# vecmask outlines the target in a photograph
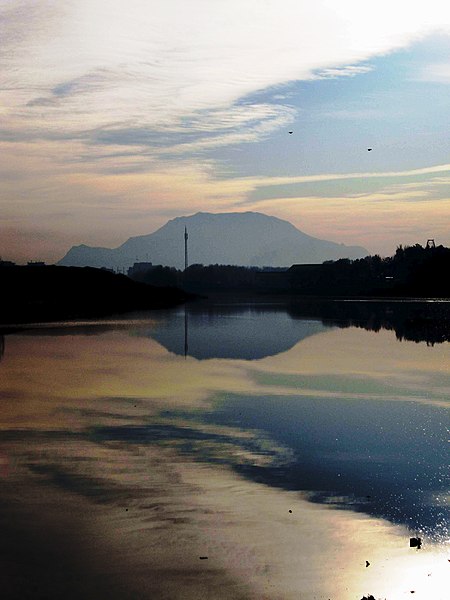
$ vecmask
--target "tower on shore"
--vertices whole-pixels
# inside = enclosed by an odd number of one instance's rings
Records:
[[[184,237],[185,255],[185,269],[187,269],[188,265],[188,234],[186,226],[185,228]]]

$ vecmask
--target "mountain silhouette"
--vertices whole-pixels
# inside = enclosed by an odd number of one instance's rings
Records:
[[[188,246],[189,264],[226,264],[248,266],[289,266],[295,263],[315,263],[342,258],[359,258],[367,255],[368,251],[362,247],[344,245],[312,237],[301,231],[285,220],[254,212],[213,214],[200,212],[194,215],[172,219],[154,233],[130,238],[123,244],[117,248],[112,249],[82,245],[72,247],[58,264],[66,266],[85,266],[119,268],[127,268],[135,262],[150,262],[180,269],[184,268],[184,232],[186,227],[189,235]]]

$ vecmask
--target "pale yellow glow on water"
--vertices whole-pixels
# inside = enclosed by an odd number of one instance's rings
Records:
[[[303,386],[286,385],[282,376],[292,374],[305,376],[338,375],[353,381],[354,389],[346,392],[346,397],[377,397],[389,400],[410,400],[447,406],[450,383],[447,377],[449,352],[445,345],[429,348],[422,345],[396,343],[391,332],[384,331],[374,334],[363,330],[350,329],[327,331],[302,341],[287,352],[250,362],[213,359],[202,362],[189,357],[185,360],[170,354],[149,337],[132,337],[117,331],[100,335],[16,336],[7,339],[8,350],[2,365],[3,410],[0,427],[27,427],[27,418],[31,418],[29,425],[36,428],[44,418],[43,426],[62,426],[61,408],[90,407],[92,402],[114,402],[114,412],[122,410],[121,400],[136,399],[138,408],[152,413],[161,407],[162,402],[169,401],[172,406],[198,406],[216,392],[262,394],[269,392],[284,395],[302,395],[311,393],[307,378]],[[369,381],[386,382],[393,386],[392,394],[365,390]],[[258,372],[280,375],[279,379],[268,387],[260,384],[255,376]],[[314,395],[336,396],[333,389],[315,381]],[[102,405],[106,413],[113,407]],[[416,394],[407,396],[413,387]],[[433,379],[438,374],[439,381]]]
[[[371,594],[377,599],[400,600],[411,597],[427,600],[447,600],[448,594],[450,548],[447,544],[426,544],[419,551],[409,547],[409,532],[404,528],[390,524],[383,520],[343,511],[339,511],[306,502],[301,495],[293,492],[280,492],[264,486],[237,481],[226,472],[214,471],[208,468],[198,467],[186,474],[186,480],[192,482],[204,480],[206,493],[195,499],[201,506],[215,513],[215,525],[207,547],[210,556],[220,552],[225,558],[227,569],[250,581],[259,593],[255,597],[293,599],[331,598],[335,600],[360,599]]]
[[[96,409],[104,410],[106,419],[109,411],[127,414],[131,409],[128,400],[136,400],[137,415],[142,410],[149,414],[161,408],[163,402],[167,402],[173,407],[194,406],[209,397],[211,392],[227,387],[233,391],[251,392],[254,387],[245,370],[241,366],[214,361],[210,362],[186,361],[168,355],[167,351],[154,341],[144,337],[131,337],[115,332],[97,336],[63,336],[59,337],[19,336],[8,339],[8,354],[2,366],[3,411],[1,419],[1,427],[62,427],[67,417],[61,413],[61,409],[90,408],[95,404]]]
[[[444,344],[430,348],[423,344],[397,343],[394,332],[382,330],[375,334],[361,329],[350,328],[326,331],[304,340],[286,353],[268,357],[256,364],[254,368],[279,374],[326,375],[344,376],[355,383],[355,394],[364,390],[364,382],[372,381],[392,384],[398,391],[385,396],[387,400],[405,399],[449,406],[450,382],[448,375],[449,346]],[[331,393],[332,389],[320,388],[314,392]],[[439,375],[439,385],[432,380]],[[409,395],[410,390],[415,392],[413,396]],[[302,393],[297,388],[296,393]]]
[[[378,589],[380,596],[396,600],[400,600],[410,594],[414,594],[413,598],[440,600],[445,600],[448,596],[450,577],[450,568],[449,561],[450,551],[448,546],[444,548],[436,547],[423,548],[415,553],[405,551],[396,556],[390,556],[386,569],[374,569],[373,580],[373,589]]]

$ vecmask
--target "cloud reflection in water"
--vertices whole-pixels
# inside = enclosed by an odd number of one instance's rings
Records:
[[[301,589],[309,599],[318,591],[344,599],[348,585],[357,594],[372,592],[394,599],[410,592],[399,576],[412,576],[411,565],[422,577],[428,565],[433,534],[436,542],[448,538],[445,469],[447,399],[450,384],[447,372],[449,346],[397,342],[392,331],[371,332],[361,329],[326,329],[322,324],[293,320],[287,315],[266,311],[261,321],[266,339],[289,332],[303,340],[273,355],[266,351],[255,360],[226,358],[197,358],[170,353],[148,335],[172,326],[170,313],[126,328],[103,330],[96,336],[74,331],[69,335],[19,334],[8,336],[2,364],[2,408],[0,444],[19,476],[79,500],[101,504],[103,510],[130,510],[141,525],[149,517],[149,506],[167,506],[167,490],[181,495],[182,483],[193,487],[172,506],[164,528],[185,527],[183,535],[202,522],[210,544],[208,552],[222,557],[228,570],[250,578],[256,589],[268,581],[276,582],[273,597],[295,598]],[[426,530],[428,549],[420,555],[408,553],[406,532],[364,515],[384,515],[393,521]],[[233,324],[234,335],[245,332],[247,318],[255,326],[260,315],[254,312],[226,313],[222,323],[220,311],[197,321],[212,328],[219,319],[226,335],[227,322]],[[242,566],[233,557],[232,546],[241,547]],[[430,577],[415,590],[430,593]],[[396,569],[388,565],[386,556],[398,558]],[[297,567],[305,572],[301,582],[294,574]],[[335,511],[330,507],[345,506],[352,511]],[[384,573],[387,583],[383,588],[378,581]],[[317,503],[303,504],[305,495]],[[364,570],[365,560],[370,559],[371,569]],[[237,479],[227,467],[245,477]],[[163,526],[157,518],[151,526]],[[308,576],[305,560],[311,562]],[[383,544],[377,549],[376,536]],[[277,340],[278,348],[287,340]]]

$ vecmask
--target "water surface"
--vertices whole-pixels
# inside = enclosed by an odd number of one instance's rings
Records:
[[[363,594],[392,599],[415,593],[417,598],[445,598],[449,529],[448,415],[450,351],[445,331],[426,318],[417,304],[408,315],[389,304],[352,311],[347,307],[326,307],[321,317],[317,306],[295,307],[234,305],[201,307],[151,313],[117,321],[40,326],[1,337],[0,394],[2,409],[0,438],[3,520],[6,533],[0,549],[10,597],[31,594],[37,588],[50,597],[88,597],[96,590],[97,597],[324,598],[360,600]],[[420,551],[409,548],[410,535],[420,535],[425,543]],[[62,576],[51,575],[46,566],[57,555]]]

